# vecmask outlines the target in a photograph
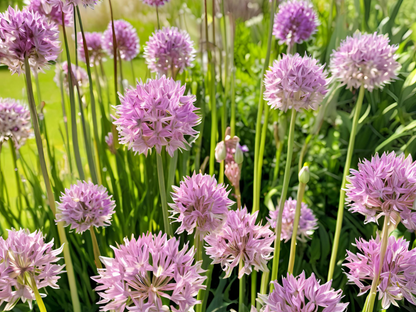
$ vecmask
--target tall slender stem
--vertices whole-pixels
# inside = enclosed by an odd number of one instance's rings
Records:
[[[261,188],[261,180],[262,174],[263,160],[265,145],[266,137],[268,129],[268,124],[269,114],[270,110],[268,105],[267,104],[264,108],[264,120],[262,129],[260,145],[259,149],[258,162],[254,165],[257,165],[257,188],[256,195],[257,193],[260,200]],[[260,208],[260,205],[258,205],[258,208]]]
[[[261,122],[263,114],[264,106],[263,94],[264,86],[263,80],[261,80],[260,87],[260,94],[258,108],[256,124],[255,147],[254,171],[253,192],[253,212],[258,211],[260,205],[259,182],[260,184],[258,171],[259,167],[257,166],[259,159],[260,150],[261,130],[262,127]],[[272,43],[272,38],[274,19],[275,3],[277,2],[274,0],[271,3],[270,20],[269,29],[267,50],[261,76],[262,78],[269,65],[271,47]]]
[[[269,281],[270,275],[270,271],[264,271],[262,274],[260,290],[260,294],[266,294],[267,292]],[[259,310],[261,305],[258,301],[255,305],[258,311]],[[254,303],[252,300],[252,304],[254,307]]]
[[[55,200],[52,190],[46,165],[42,141],[39,128],[38,115],[37,116],[36,106],[33,94],[33,89],[32,85],[30,68],[27,57],[24,61],[25,65],[25,74],[27,91],[29,106],[31,114],[32,123],[35,135],[40,165],[46,189],[47,193],[48,202],[52,212],[55,216],[56,211]],[[80,312],[81,310],[77,290],[74,271],[68,244],[62,222],[57,224],[59,238],[62,245],[64,243],[64,256],[70,289],[74,312]]]
[[[297,113],[295,109],[292,109],[291,116],[289,133],[288,138],[288,143],[287,156],[284,176],[283,185],[279,206],[278,221],[277,219],[276,231],[275,248],[274,252],[272,272],[271,277],[271,281],[277,280],[279,262],[280,252],[280,245],[282,225],[282,220],[283,208],[286,200],[287,194],[291,173],[291,169],[292,157],[294,141],[294,132],[296,120],[296,115]],[[273,284],[270,285],[271,291],[273,288]]]
[[[173,233],[171,225],[169,221],[168,205],[167,204],[166,191],[164,174],[163,163],[161,154],[157,153],[156,152],[158,177],[160,194],[162,207],[162,211],[165,231],[168,236],[173,236]]]
[[[65,100],[64,92],[63,79],[63,74],[61,71],[60,75],[59,84],[61,99],[62,112],[63,116],[65,130],[66,138],[65,146],[67,151],[69,167],[72,175],[73,170],[72,169],[72,160],[70,148],[69,134],[68,125],[68,120],[66,111]]]
[[[231,95],[231,114],[230,119],[231,137],[235,137],[236,114],[235,99],[235,78],[234,57],[234,46],[235,28],[234,21],[230,15],[230,21],[232,33],[231,44],[231,57],[230,55],[231,63],[231,79],[230,77],[231,83],[230,89]]]
[[[82,164],[79,147],[78,138],[76,119],[76,112],[74,91],[72,79],[73,77],[72,75],[68,75],[69,92],[71,113],[71,124],[72,140],[76,164],[80,180],[85,180],[85,177]],[[63,34],[66,52],[67,58],[68,68],[72,68],[70,55],[67,37],[66,33],[65,20],[64,12],[62,12],[62,24]]]
[[[293,272],[295,261],[296,254],[297,236],[301,211],[301,206],[306,186],[306,184],[301,182],[299,182],[299,186],[297,196],[297,201],[293,227],[291,242],[290,253],[288,269],[288,274],[293,274]]]
[[[47,312],[47,311],[42,298],[40,294],[34,278],[32,277],[34,276],[27,276],[29,277],[27,278],[30,279],[31,290],[32,289],[35,295],[35,298],[40,312]],[[27,275],[31,274],[29,273],[27,273]]]
[[[377,288],[379,284],[380,275],[381,273],[388,244],[389,231],[390,215],[386,215],[384,218],[382,233],[381,240],[380,257],[380,261],[378,271],[374,277],[372,282],[370,291],[367,298],[366,303],[364,307],[363,312],[372,312],[374,308],[375,301],[377,293]]]
[[[100,252],[96,236],[95,231],[95,229],[92,225],[89,230],[90,230],[91,237],[93,248],[93,250],[95,262],[97,269],[103,268],[100,260]]]
[[[114,75],[114,80],[115,100],[115,105],[119,104],[118,91],[118,87],[117,62],[117,42],[115,30],[115,26],[113,13],[112,4],[111,0],[107,0],[109,1],[110,13],[112,27],[113,47],[113,55]]]
[[[9,140],[9,142],[13,160],[13,168],[15,173],[16,183],[18,194],[18,198],[19,208],[18,206],[19,213],[19,215],[22,208],[22,199],[21,182],[21,178],[20,180],[17,164],[17,159],[16,148],[12,139],[11,137]]]
[[[156,9],[157,23],[158,30],[160,30],[160,26],[159,13],[158,5],[156,5]]]
[[[209,88],[210,92],[211,114],[211,134],[210,149],[209,170],[209,174],[212,176],[215,172],[215,150],[217,138],[218,126],[217,116],[216,99],[215,76],[215,60],[212,53],[210,49],[208,51],[208,57],[210,68],[210,86]],[[215,47],[215,1],[212,1],[212,17],[213,15],[212,24],[212,46]],[[207,16],[206,0],[205,1],[205,9],[206,9],[205,13]],[[207,44],[208,42],[208,35],[207,37]]]
[[[173,184],[174,184],[175,175],[177,166],[178,158],[178,150],[176,150],[173,157],[170,157],[169,166],[168,178],[167,183],[166,193],[166,197],[169,199]]]
[[[342,183],[340,194],[339,204],[337,218],[336,227],[333,244],[328,275],[328,281],[332,280],[335,268],[337,258],[339,242],[342,226],[344,210],[345,196],[346,177],[348,176],[350,168],[352,156],[354,150],[355,138],[357,130],[358,121],[360,116],[361,109],[364,96],[365,90],[364,86],[361,86],[359,93],[355,110],[348,148],[346,160],[343,174]]]
[[[245,288],[245,274],[243,274],[243,275],[239,280],[239,312],[241,311],[242,312],[244,311],[244,298],[246,297]],[[241,258],[239,264],[239,270],[240,272],[243,268],[243,258]]]

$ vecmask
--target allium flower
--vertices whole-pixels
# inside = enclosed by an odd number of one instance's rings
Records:
[[[242,269],[238,272],[238,278],[242,278],[244,274],[251,274],[253,266],[256,271],[268,271],[267,263],[272,257],[271,253],[274,249],[270,246],[274,243],[275,236],[268,225],[264,226],[255,224],[258,211],[253,214],[249,214],[245,208],[234,211],[230,209],[226,222],[219,233],[213,233],[205,237],[205,241],[209,246],[206,247],[206,252],[213,261],[213,264],[220,263],[223,269],[226,273],[226,278],[230,276],[234,267],[238,266],[241,260],[243,265]]]
[[[117,48],[120,54],[121,59],[125,61],[130,61],[135,58],[138,54],[140,50],[139,39],[137,35],[136,31],[131,24],[123,20],[114,21],[115,32],[116,36]],[[104,33],[102,39],[102,46],[105,51],[109,55],[113,57],[113,38],[112,23],[110,22],[107,29]]]
[[[150,80],[144,84],[142,82],[138,83],[136,87],[126,91],[124,96],[120,97],[121,101],[121,105],[116,106],[117,113],[119,117],[114,122],[119,132],[119,139],[121,144],[127,144],[128,148],[140,154],[143,153],[146,155],[154,146],[159,154],[164,146],[172,157],[176,149],[186,149],[185,144],[189,144],[184,137],[185,135],[194,136],[198,133],[193,129],[200,121],[198,116],[194,113],[197,109],[194,105],[195,97],[192,95],[185,96],[185,86],[181,86],[180,82],[176,82],[163,76],[155,80]]]
[[[1,144],[9,139],[11,139],[14,143],[15,148],[17,149],[24,145],[26,141],[31,135],[31,129],[30,112],[28,108],[22,105],[15,100],[11,99],[0,99],[0,144]]]
[[[182,73],[186,67],[191,67],[196,53],[189,35],[186,31],[173,27],[168,28],[164,26],[164,28],[155,32],[149,39],[144,50],[144,56],[151,72],[156,72],[162,75],[171,73],[174,78],[177,73]]]
[[[382,216],[388,216],[394,224],[398,213],[402,219],[402,223],[410,230],[416,230],[416,212],[413,208],[413,204],[416,198],[416,162],[413,162],[410,154],[406,159],[403,154],[398,156],[393,152],[388,154],[384,153],[381,157],[377,154],[369,160],[365,160],[358,164],[358,170],[350,169],[351,174],[347,179],[349,183],[346,186],[346,200],[350,205],[350,211],[360,213],[366,217],[366,222],[376,222]]]
[[[73,64],[71,64],[72,70],[72,83],[75,87],[77,82],[80,88],[81,87],[87,85],[89,81],[88,78],[87,72],[82,68]],[[60,65],[62,66],[57,65],[56,68],[56,73],[54,79],[54,81],[57,85],[59,88],[60,84],[61,75],[63,72],[63,85],[66,91],[69,92],[68,66],[68,65],[67,61],[65,61]]]
[[[297,43],[299,44],[310,39],[313,34],[317,31],[317,26],[319,25],[319,21],[311,2],[307,0],[289,0],[279,5],[279,11],[275,16],[273,28],[273,35],[278,39],[280,44],[286,43],[290,47]]]
[[[172,198],[175,203],[169,204],[172,209],[173,217],[175,221],[181,223],[176,233],[181,233],[185,231],[190,235],[195,230],[202,240],[205,235],[217,231],[226,220],[228,211],[233,203],[228,197],[229,193],[223,184],[218,184],[215,178],[209,175],[197,174],[194,173],[192,177],[186,177],[180,183],[180,187],[173,186]]]
[[[103,59],[105,55],[102,45],[102,33],[92,32],[94,33],[85,32],[84,34],[85,36],[88,52],[91,67],[92,66],[96,65],[99,61]],[[80,60],[86,63],[86,57],[83,42],[83,38],[80,32],[77,37],[78,43],[78,55]]]
[[[316,60],[307,56],[302,57],[298,54],[294,55],[283,55],[282,59],[274,62],[273,66],[266,73],[264,82],[265,86],[264,98],[272,108],[286,111],[289,109],[294,109],[298,111],[311,108],[315,110],[321,102],[325,94],[328,92],[327,87],[328,81],[326,78],[326,74],[323,70],[323,66],[319,66]]]
[[[356,32],[352,37],[348,37],[343,41],[338,49],[332,53],[331,58],[330,68],[333,78],[339,81],[350,89],[354,88],[357,89],[363,85],[367,90],[371,91],[375,88],[380,88],[397,78],[397,73],[400,68],[400,64],[396,60],[398,56],[395,53],[399,46],[390,46],[388,36],[373,34],[363,34]]]
[[[99,284],[96,289],[101,298],[98,304],[103,304],[101,311],[113,310],[120,312],[127,310],[132,311],[165,311],[188,312],[195,304],[200,303],[195,297],[200,289],[204,289],[203,282],[207,278],[201,275],[204,271],[201,267],[203,261],[194,262],[194,248],[189,249],[187,244],[179,251],[179,242],[175,237],[168,240],[166,234],[155,235],[148,233],[140,236],[137,240],[133,237],[129,241],[126,237],[122,246],[113,247],[115,258],[100,257],[105,269],[98,269],[99,275],[91,278]],[[170,300],[170,307],[162,304],[162,298]]]
[[[57,256],[62,252],[63,246],[59,249],[53,250],[53,239],[50,243],[45,243],[42,233],[38,231],[31,233],[27,230],[21,230],[17,231],[13,229],[8,231],[8,239],[0,238],[0,305],[7,303],[3,310],[7,311],[12,310],[20,298],[24,302],[28,301],[30,307],[32,310],[32,300],[35,300],[35,295],[32,286],[34,281],[38,290],[48,287],[59,289],[58,282],[59,278],[58,274],[62,273],[64,266],[55,263],[61,259]],[[41,297],[46,297],[46,293],[41,293]]]
[[[398,307],[397,302],[404,298],[414,305],[416,305],[416,282],[415,278],[416,266],[416,249],[409,250],[409,242],[401,238],[397,239],[393,236],[389,236],[387,249],[381,270],[380,281],[378,286],[379,300],[382,300],[382,309],[388,309],[392,304]],[[380,264],[381,242],[379,237],[366,241],[361,238],[357,240],[355,245],[358,250],[357,254],[347,251],[346,263],[342,264],[347,268],[346,274],[350,283],[354,284],[360,288],[359,296],[369,291],[376,272],[379,272]]]
[[[58,27],[53,23],[48,22],[47,18],[36,12],[26,11],[20,11],[9,7],[7,11],[0,14],[0,46],[4,45],[7,56],[0,57],[0,63],[7,65],[12,73],[24,73],[24,58],[28,58],[29,64],[34,71],[43,71],[50,61],[55,61],[60,52],[59,41],[58,39],[59,35]]]
[[[115,203],[111,198],[106,189],[102,186],[94,185],[92,182],[78,181],[78,183],[73,185],[63,193],[57,206],[56,222],[65,222],[65,226],[70,225],[71,230],[74,229],[78,233],[82,233],[93,226],[98,227],[111,225],[111,218],[114,213]]]
[[[321,285],[313,273],[309,278],[305,278],[305,274],[303,271],[299,276],[295,277],[288,273],[286,278],[282,278],[282,286],[277,281],[273,281],[274,289],[269,295],[259,295],[259,301],[264,304],[260,311],[265,312],[271,312],[275,311],[284,312],[309,312],[313,311],[332,312],[342,312],[347,310],[348,303],[341,303],[342,294],[342,290],[335,290],[331,288],[332,280],[322,285]]]
[[[27,5],[27,10],[39,13],[41,16],[45,16],[52,22],[62,25],[62,13],[64,13],[64,17],[65,25],[70,27],[73,26],[73,6],[63,2],[62,0],[24,0]]]
[[[302,242],[306,242],[318,227],[316,218],[311,209],[306,204],[302,202],[301,205],[301,212],[299,221],[299,225],[297,233],[297,240]],[[286,242],[291,239],[293,231],[293,226],[295,215],[296,210],[297,200],[289,198],[285,203],[283,211],[282,220],[282,225],[281,240],[284,240]],[[273,229],[276,227],[279,208],[274,211],[270,211],[270,217],[268,220],[270,224]]]
[[[169,0],[142,0],[143,2],[144,3],[151,6],[159,7],[165,5],[165,3],[169,2]]]

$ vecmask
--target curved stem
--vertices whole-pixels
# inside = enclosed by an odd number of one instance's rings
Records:
[[[389,230],[390,216],[386,215],[384,218],[381,240],[380,257],[380,261],[378,271],[372,282],[370,291],[367,298],[366,303],[364,307],[363,312],[372,312],[374,308],[375,301],[377,293],[377,288],[379,284],[379,280],[382,269],[387,248],[388,244]]]
[[[342,183],[340,194],[339,204],[337,218],[336,227],[333,244],[328,275],[328,281],[332,280],[336,263],[338,251],[339,242],[342,226],[344,209],[345,199],[345,195],[346,177],[348,176],[350,168],[352,156],[354,150],[355,138],[356,135],[358,122],[360,114],[365,91],[364,86],[361,86],[359,93],[355,110],[348,148],[346,160],[343,174]]]
[[[264,83],[262,79],[260,86],[260,96],[259,100],[257,117],[256,122],[255,148],[254,165],[253,197],[253,212],[258,211],[260,203],[259,184],[258,164],[260,151],[261,129],[261,122],[263,114],[264,104],[263,95],[264,87]],[[274,17],[275,5],[276,1],[272,1],[271,5],[269,30],[267,50],[261,77],[263,77],[269,65],[270,56],[272,41],[273,26],[274,22]]]
[[[100,260],[100,252],[96,236],[95,231],[95,229],[92,225],[89,230],[90,230],[91,237],[93,248],[94,257],[96,266],[99,269],[103,268]]]
[[[306,184],[301,182],[300,181],[297,196],[297,201],[293,227],[291,242],[290,255],[289,259],[288,272],[289,274],[293,274],[293,272],[295,261],[296,251],[297,239],[297,235],[300,217],[301,211],[301,206],[306,186]]]
[[[55,199],[52,190],[49,177],[47,170],[44,152],[43,149],[43,145],[40,133],[37,111],[36,110],[36,106],[33,94],[33,87],[32,85],[30,68],[27,57],[24,61],[25,67],[25,73],[27,93],[33,128],[35,136],[39,159],[41,169],[47,193],[48,203],[53,214],[56,215]],[[76,283],[71,256],[69,250],[65,233],[62,221],[57,224],[59,238],[62,245],[64,243],[64,256],[70,289],[74,312],[80,312],[81,310],[78,296]]]
[[[167,204],[166,191],[163,164],[163,162],[161,154],[157,153],[156,152],[158,177],[160,194],[162,207],[162,211],[164,224],[165,233],[172,238],[173,234],[171,224],[170,225],[169,219],[168,206]]]
[[[284,176],[283,185],[279,206],[278,221],[277,219],[276,231],[275,248],[274,252],[272,272],[271,277],[271,281],[277,280],[279,262],[280,252],[280,245],[282,225],[282,220],[283,208],[286,200],[289,183],[291,171],[292,156],[293,152],[294,138],[294,132],[296,120],[296,115],[297,113],[295,109],[292,109],[291,116],[290,126],[288,138],[288,143],[287,156]],[[271,290],[273,290],[273,284],[270,285]]]

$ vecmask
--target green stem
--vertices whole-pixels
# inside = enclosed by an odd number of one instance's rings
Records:
[[[374,308],[375,301],[377,293],[377,288],[379,284],[380,275],[381,273],[387,248],[388,244],[389,231],[390,215],[386,215],[384,218],[381,241],[380,256],[380,262],[378,271],[372,282],[371,288],[369,293],[367,297],[366,303],[364,307],[363,312],[372,312]]]
[[[36,74],[34,75],[36,87],[36,91],[38,103],[38,105],[41,105],[42,101],[42,99],[41,94],[39,81],[38,74]]]
[[[264,106],[263,94],[264,88],[264,83],[261,79],[260,88],[260,93],[256,123],[255,148],[254,162],[254,166],[253,197],[253,212],[258,211],[260,204],[259,184],[260,184],[258,171],[259,167],[258,166],[260,150],[261,132],[261,123],[263,114]],[[271,48],[272,42],[272,38],[274,19],[275,5],[276,1],[272,1],[271,5],[269,29],[267,49],[265,60],[263,66],[262,73],[261,77],[263,77],[269,65]]]
[[[251,305],[254,306],[256,305],[257,289],[257,278],[258,272],[256,271],[252,271],[251,276]]]
[[[47,312],[47,311],[42,298],[37,287],[35,279],[31,276],[29,277],[30,279],[31,289],[33,290],[38,307],[40,311],[41,312]]]
[[[209,170],[209,174],[212,176],[215,172],[215,150],[217,138],[218,127],[217,114],[216,101],[215,78],[215,61],[212,54],[210,50],[209,50],[208,56],[210,68],[210,92],[211,114],[211,134],[210,149]],[[212,43],[215,47],[215,0],[212,3],[212,17],[213,15],[212,24],[212,31],[213,41]],[[207,10],[205,13],[207,14]]]
[[[298,229],[301,211],[301,206],[306,186],[306,184],[301,182],[299,182],[299,186],[297,196],[297,201],[293,227],[291,242],[290,253],[288,269],[288,274],[293,274],[293,272],[295,261],[296,254],[297,236]]]
[[[156,9],[157,23],[158,30],[160,30],[160,26],[159,13],[158,7],[156,4]]]
[[[243,275],[239,280],[239,312],[243,312],[244,310],[244,299],[246,295],[245,290],[245,274],[243,274]],[[239,273],[243,268],[243,260],[241,257],[239,264]]]
[[[282,151],[284,146],[283,141],[280,141],[276,150],[276,161],[274,170],[273,183],[273,187],[277,181],[277,180],[279,176],[280,160]]]
[[[95,154],[98,168],[98,170],[93,169],[97,175],[97,180],[99,184],[102,184],[101,171],[99,168],[101,168],[100,157],[99,158],[100,153],[99,148],[99,138],[97,116],[96,105],[93,87],[93,81],[91,71],[91,67],[88,49],[84,31],[83,26],[81,15],[78,6],[76,6],[76,9],[80,27],[82,37],[83,41],[83,45],[86,63],[88,79],[89,79],[89,86],[91,106],[91,111],[93,124],[94,142]]]
[[[75,159],[78,172],[80,180],[85,180],[85,176],[84,174],[83,167],[80,154],[78,139],[77,127],[76,118],[76,111],[74,91],[72,79],[72,75],[68,75],[69,92],[71,113],[71,127],[73,146]],[[68,68],[72,68],[68,42],[66,34],[66,29],[64,19],[64,13],[62,13],[62,24],[63,34],[66,52]]]
[[[168,178],[167,183],[166,196],[169,200],[172,187],[174,184],[176,170],[177,166],[178,158],[178,151],[177,149],[174,153],[174,156],[170,158],[169,167]]]
[[[263,271],[261,282],[260,290],[260,294],[266,294],[268,289],[269,280],[270,276],[270,271],[265,271],[264,273]],[[257,310],[260,310],[261,304],[258,302],[255,303]],[[252,305],[254,306],[253,302],[252,300]]]
[[[260,146],[259,150],[258,161],[255,165],[257,165],[257,188],[256,194],[258,195],[258,200],[260,200],[261,188],[262,173],[263,161],[265,146],[266,137],[268,129],[268,124],[269,114],[270,110],[268,105],[266,105],[264,109],[264,119],[261,136]],[[259,209],[260,207],[260,203],[257,207]]]
[[[21,178],[20,180],[17,164],[17,158],[16,149],[13,141],[11,137],[9,140],[9,143],[12,155],[13,161],[13,166],[15,174],[16,184],[18,192],[18,201],[19,205],[18,209],[19,211],[19,215],[22,208],[22,199],[21,182]]]
[[[209,266],[206,273],[207,278],[206,283],[206,289],[202,291],[199,291],[197,298],[197,299],[202,301],[202,303],[201,304],[196,306],[196,311],[199,312],[205,312],[206,310],[207,303],[209,294],[210,292],[210,288],[212,279],[213,265],[209,265]]]
[[[90,230],[91,237],[93,248],[93,250],[95,262],[97,269],[101,269],[102,267],[102,265],[100,259],[100,252],[96,236],[95,231],[95,229],[92,225],[89,230]]]
[[[284,176],[283,185],[279,206],[279,211],[276,229],[275,249],[274,252],[272,272],[271,277],[271,281],[277,280],[279,262],[280,252],[280,245],[282,224],[282,220],[283,208],[286,200],[289,183],[290,179],[293,148],[294,142],[294,132],[296,120],[296,115],[297,113],[295,109],[292,109],[291,116],[290,126],[288,138],[288,143],[287,156]],[[270,285],[271,290],[273,290],[273,284]]]
[[[236,113],[235,92],[235,76],[234,55],[234,43],[235,31],[232,17],[230,16],[230,22],[232,29],[231,52],[230,58],[231,60],[231,91],[230,89],[231,95],[231,111],[230,122],[231,134],[230,132],[231,138],[235,136],[236,117]]]
[[[340,194],[339,204],[337,218],[336,227],[333,244],[328,275],[328,281],[332,280],[336,263],[338,251],[339,241],[341,233],[343,218],[345,199],[345,194],[346,178],[349,174],[352,156],[354,150],[355,138],[357,130],[357,127],[363,101],[365,90],[364,86],[361,86],[359,93],[354,115],[353,120],[352,128],[350,136],[346,160],[343,174],[342,183]]]
[[[165,233],[172,238],[173,234],[171,225],[169,221],[169,217],[167,201],[166,194],[165,180],[164,176],[163,163],[161,154],[157,153],[156,152],[158,177],[160,194],[162,207],[162,211],[164,224]]]
[[[46,189],[47,193],[48,202],[52,212],[55,216],[56,213],[55,200],[52,190],[46,165],[42,141],[39,128],[38,115],[37,116],[36,106],[33,94],[33,87],[32,85],[30,68],[27,57],[24,61],[25,67],[25,73],[28,101],[31,114],[32,123],[35,135],[40,165]],[[65,232],[61,221],[57,225],[59,237],[61,244],[64,244],[64,256],[70,289],[74,312],[80,312],[81,310],[77,290],[74,271]]]

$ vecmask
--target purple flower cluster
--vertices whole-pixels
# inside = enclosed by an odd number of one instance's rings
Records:
[[[318,227],[316,218],[311,209],[306,204],[302,202],[301,205],[301,212],[299,221],[299,225],[297,233],[297,240],[304,242],[309,239],[314,232]],[[291,198],[289,198],[285,203],[283,210],[282,221],[282,225],[281,240],[284,240],[286,242],[291,239],[293,231],[293,225],[295,216],[297,201]],[[270,211],[270,217],[268,220],[273,230],[276,226],[279,209],[278,207],[275,211]]]
[[[176,82],[163,76],[155,80],[150,80],[144,84],[142,82],[138,83],[136,87],[126,91],[124,96],[120,96],[121,101],[121,105],[116,106],[118,118],[114,121],[120,136],[120,143],[127,144],[128,148],[140,154],[144,153],[145,155],[154,147],[159,154],[165,145],[168,153],[173,156],[175,150],[180,149],[186,149],[185,144],[188,144],[184,137],[186,135],[193,136],[198,133],[193,128],[200,123],[199,117],[194,113],[197,109],[194,105],[195,97],[192,95],[185,96],[185,86],[181,86],[180,82]]]
[[[138,54],[140,50],[139,39],[137,35],[136,31],[131,24],[123,20],[115,20],[114,23],[115,33],[116,37],[117,49],[120,54],[121,59],[125,61],[130,61],[134,59]],[[110,22],[107,29],[103,34],[102,41],[102,46],[108,55],[114,57],[113,48],[113,38],[112,23]]]
[[[9,7],[7,11],[0,14],[0,62],[8,66],[11,72],[20,74],[24,72],[24,61],[26,57],[30,66],[35,72],[42,71],[47,66],[50,61],[55,61],[60,53],[59,38],[59,33],[57,25],[49,22],[46,17],[42,16],[38,13],[25,10],[21,11]]]
[[[32,132],[31,130],[30,113],[29,109],[19,103],[15,100],[11,99],[0,99],[0,144],[10,139],[12,140],[16,149],[20,148],[26,141],[26,139],[30,137]]]
[[[72,83],[73,87],[77,85],[80,87],[87,85],[89,82],[87,72],[82,68],[73,64],[71,64],[72,70]],[[56,73],[54,79],[54,81],[57,85],[59,88],[61,81],[61,74],[63,74],[63,85],[68,94],[69,90],[68,66],[68,65],[67,61],[65,61],[59,66],[58,64],[56,67]]]
[[[105,53],[102,46],[102,33],[92,32],[94,33],[84,32],[90,63],[91,66],[97,65],[104,57]],[[86,57],[83,42],[83,38],[80,32],[77,37],[78,43],[78,56],[80,60],[86,63]]]
[[[312,4],[310,1],[296,0],[289,0],[279,5],[279,12],[275,15],[275,19],[273,27],[273,35],[278,39],[280,44],[286,43],[290,47],[297,43],[299,44],[310,39],[313,34],[317,31],[317,26],[319,25],[319,21]]]
[[[181,233],[185,231],[189,234],[193,234],[194,229],[201,240],[208,234],[218,231],[226,220],[229,209],[233,203],[228,197],[229,193],[223,184],[218,184],[215,178],[209,175],[197,174],[194,173],[192,177],[186,177],[180,183],[180,187],[173,186],[172,198],[175,203],[169,204],[172,209],[172,217],[175,221],[181,223],[176,233]]]
[[[369,160],[365,160],[358,164],[358,170],[350,169],[351,174],[347,179],[349,183],[346,187],[346,200],[350,205],[350,211],[360,213],[366,217],[366,222],[376,222],[382,216],[390,217],[391,221],[395,223],[398,215],[400,215],[402,222],[409,230],[416,231],[416,212],[412,206],[416,198],[416,162],[413,162],[411,156],[405,157],[403,154],[398,156],[393,152],[388,154],[384,153],[381,157],[377,154]]]
[[[409,242],[402,238],[397,239],[393,236],[389,237],[387,249],[381,270],[380,279],[378,286],[379,298],[382,302],[382,309],[388,309],[391,304],[399,307],[396,301],[400,301],[404,298],[414,305],[416,305],[416,279],[415,275],[416,269],[416,249],[409,250]],[[342,264],[347,268],[346,274],[350,283],[357,285],[360,289],[359,295],[362,295],[369,291],[376,272],[380,271],[380,265],[381,243],[379,237],[366,241],[362,239],[356,240],[357,254],[347,251],[346,263]]]
[[[284,111],[290,109],[294,109],[298,111],[311,108],[315,110],[321,102],[325,94],[328,92],[327,87],[328,81],[326,78],[326,74],[323,70],[323,66],[319,66],[316,60],[307,56],[302,57],[298,54],[293,55],[283,55],[282,59],[274,62],[273,66],[266,72],[264,81],[265,87],[264,98],[273,109],[278,109]]]
[[[39,13],[39,15],[44,16],[52,22],[62,25],[62,13],[64,13],[64,17],[65,25],[70,27],[73,26],[73,6],[61,0],[26,0],[27,10]]]
[[[389,40],[387,36],[374,34],[362,34],[357,32],[352,37],[348,37],[342,42],[340,46],[331,56],[331,62],[330,67],[333,78],[341,82],[342,85],[346,85],[348,89],[359,88],[363,85],[367,90],[371,91],[375,88],[381,88],[386,84],[397,78],[397,73],[400,68],[400,64],[396,60],[397,56],[395,53],[398,47],[389,45]]]
[[[95,185],[90,182],[85,182],[78,181],[78,183],[73,185],[63,193],[57,206],[56,222],[65,222],[65,226],[70,225],[70,229],[74,229],[78,233],[82,233],[93,226],[98,227],[111,225],[111,218],[114,213],[115,203],[111,198],[106,189],[102,186]]]
[[[191,66],[196,54],[193,44],[188,33],[175,27],[169,27],[171,28],[164,27],[164,28],[155,32],[149,39],[144,50],[144,56],[151,72],[156,72],[162,75],[165,74],[171,73],[172,77],[175,77],[177,73],[182,73],[185,68]]]
[[[59,289],[58,282],[59,278],[58,274],[62,273],[64,266],[55,263],[61,258],[57,257],[62,251],[63,247],[53,250],[53,239],[50,243],[45,243],[42,233],[38,231],[31,233],[27,230],[15,230],[13,229],[8,231],[8,239],[0,238],[0,305],[7,303],[4,308],[5,311],[11,310],[20,299],[24,302],[28,302],[32,310],[32,300],[35,300],[35,295],[32,286],[34,282],[39,291],[47,287],[51,287],[55,289]],[[46,293],[41,293],[41,297],[46,297]]]
[[[275,236],[268,226],[257,225],[256,222],[258,211],[253,214],[249,214],[245,208],[234,211],[230,209],[226,222],[223,226],[221,231],[217,233],[213,233],[205,237],[205,240],[208,245],[206,248],[206,252],[213,261],[213,264],[220,264],[226,273],[225,278],[230,276],[234,267],[238,266],[242,262],[241,270],[238,273],[238,278],[242,278],[244,274],[251,274],[253,266],[256,271],[268,271],[267,263],[272,257],[271,253],[274,249],[270,246],[274,243]]]
[[[322,285],[320,283],[313,274],[308,278],[305,277],[305,273],[303,271],[297,278],[288,273],[286,278],[282,278],[282,286],[277,281],[273,281],[274,289],[269,295],[259,295],[259,301],[263,303],[262,312],[271,312],[275,311],[284,312],[308,312],[312,311],[333,312],[342,312],[347,310],[348,303],[341,303],[342,294],[342,290],[334,290],[331,286],[332,282],[330,281]]]
[[[151,6],[159,7],[164,5],[168,2],[170,1],[168,0],[142,0],[143,2],[144,3]]]
[[[200,303],[195,297],[200,289],[204,289],[203,282],[207,278],[201,275],[204,271],[201,267],[202,261],[194,263],[194,248],[189,249],[187,244],[179,251],[179,242],[175,237],[168,240],[166,234],[153,235],[149,233],[141,236],[136,240],[133,236],[131,240],[124,238],[124,244],[113,248],[116,257],[112,258],[100,257],[106,268],[98,270],[99,275],[91,278],[99,284],[96,289],[101,298],[98,303],[103,305],[100,310],[105,311],[114,310],[118,312],[125,311],[126,307],[129,311],[164,311],[187,312],[196,304]],[[170,307],[162,304],[162,298],[171,302]]]

